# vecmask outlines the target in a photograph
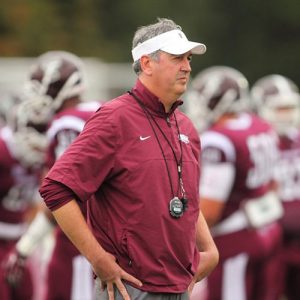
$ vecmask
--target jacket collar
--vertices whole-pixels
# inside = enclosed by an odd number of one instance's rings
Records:
[[[160,99],[151,92],[143,85],[139,79],[136,82],[135,86],[132,88],[131,92],[133,92],[140,100],[146,107],[155,113],[163,117],[166,117],[171,115],[179,105],[182,105],[183,101],[179,99],[173,105],[171,109],[167,114],[165,111],[164,106]]]

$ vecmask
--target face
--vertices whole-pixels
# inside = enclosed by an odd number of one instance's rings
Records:
[[[191,51],[181,55],[172,55],[165,52],[161,51],[158,59],[151,59],[150,64],[150,70],[151,74],[150,79],[155,90],[154,93],[159,96],[162,101],[171,102],[172,105],[186,90],[191,70],[190,61],[191,63]]]

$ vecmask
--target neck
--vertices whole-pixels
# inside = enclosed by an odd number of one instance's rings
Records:
[[[170,93],[165,93],[161,91],[157,84],[155,84],[148,80],[142,76],[140,76],[139,79],[146,88],[157,97],[163,105],[165,109],[165,112],[168,113],[171,109],[173,105],[178,99],[181,96],[175,95],[170,95]]]

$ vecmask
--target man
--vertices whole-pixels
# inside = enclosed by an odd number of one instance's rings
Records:
[[[218,258],[218,253],[202,215],[199,211],[198,192],[199,168],[199,139],[197,133],[190,120],[176,108],[182,103],[179,98],[185,92],[191,71],[190,62],[192,54],[203,54],[206,47],[202,44],[188,41],[180,27],[168,19],[159,19],[157,23],[139,28],[134,36],[132,53],[134,61],[133,67],[138,76],[136,84],[131,91],[104,104],[87,123],[81,134],[56,163],[45,179],[40,191],[47,205],[52,211],[58,223],[76,246],[91,264],[96,275],[101,281],[102,289],[98,291],[100,299],[167,299],[187,299],[195,283],[205,277],[216,265]],[[78,206],[79,202],[88,202],[88,226],[83,217]]]
[[[217,267],[207,278],[208,300],[248,300],[273,299],[277,288],[274,275],[278,272],[276,263],[272,259],[280,247],[280,227],[277,220],[282,216],[282,209],[279,199],[274,191],[273,168],[276,164],[278,156],[278,137],[270,125],[249,111],[248,81],[238,70],[224,66],[215,66],[204,70],[197,75],[192,82],[193,94],[198,96],[198,111],[203,113],[206,117],[206,128],[202,128],[201,136],[202,150],[202,161],[200,187],[201,202],[201,208],[209,226],[220,254],[220,261]]]
[[[300,226],[299,222],[300,214],[300,191],[299,187],[300,173],[300,133],[299,129],[300,121],[300,97],[298,88],[295,83],[288,78],[284,76],[276,74],[271,74],[259,79],[253,86],[251,90],[251,94],[256,105],[257,110],[260,115],[274,126],[280,138],[280,159],[276,166],[275,173],[275,177],[278,183],[278,191],[284,207],[284,214],[280,222],[283,229],[283,245],[280,258],[283,264],[278,274],[283,280],[283,292],[286,298],[290,300],[300,299],[300,293],[299,289],[300,279]]]
[[[82,98],[84,87],[83,64],[80,58],[71,53],[63,51],[50,51],[39,56],[31,69],[26,87],[27,93],[30,98],[26,101],[24,114],[28,115],[37,124],[49,124],[47,132],[48,143],[46,163],[47,170],[51,168],[55,161],[81,132],[86,121],[101,105],[97,102],[84,102]],[[45,299],[49,300],[60,299],[82,299],[89,300],[94,299],[94,292],[92,271],[88,263],[64,234],[57,225],[55,231],[55,246],[47,269]],[[30,256],[47,235],[55,226],[55,220],[46,207],[42,207],[26,233],[21,237],[16,246],[16,251],[21,261]],[[8,271],[8,277],[13,280],[17,269],[15,263]],[[57,280],[58,273],[65,280]],[[85,214],[85,204],[81,208]]]

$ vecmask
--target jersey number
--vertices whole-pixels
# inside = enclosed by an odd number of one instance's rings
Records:
[[[270,181],[273,176],[273,168],[275,167],[278,156],[277,143],[277,137],[273,134],[262,133],[258,135],[250,136],[247,140],[247,145],[249,150],[250,156],[251,161],[253,164],[248,173],[246,183],[248,188],[252,189],[261,186]]]

